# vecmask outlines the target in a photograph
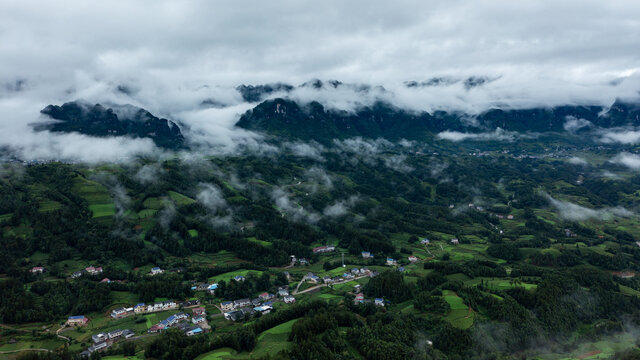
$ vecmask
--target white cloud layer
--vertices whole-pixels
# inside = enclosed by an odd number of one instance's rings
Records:
[[[453,141],[456,142],[468,140],[483,141],[499,141],[512,142],[520,135],[515,132],[506,131],[500,128],[498,128],[492,132],[474,133],[470,133],[454,131],[444,131],[437,134],[438,139]]]
[[[399,106],[415,110],[454,109],[477,112],[493,106],[520,107],[574,103],[611,104],[616,97],[637,99],[640,86],[640,3],[632,0],[609,2],[590,0],[519,2],[500,0],[491,2],[402,0],[371,6],[371,2],[328,0],[310,7],[308,3],[279,0],[258,3],[242,0],[231,3],[214,3],[203,0],[172,1],[160,0],[89,2],[66,0],[51,2],[8,0],[0,2],[0,145],[14,149],[21,157],[89,161],[112,161],[155,151],[151,141],[124,139],[92,139],[85,136],[33,132],[27,124],[40,121],[38,111],[49,104],[81,99],[93,102],[128,103],[148,109],[151,113],[185,123],[188,140],[209,152],[228,153],[243,148],[264,151],[259,135],[233,128],[238,116],[250,107],[233,88],[240,84],[256,84],[282,81],[297,85],[314,78],[335,79],[348,83],[374,85],[366,94],[356,87],[300,88],[289,95],[294,99],[318,100],[329,106],[348,109],[383,98]],[[406,88],[405,80],[424,81],[436,76],[446,78],[446,85]],[[478,87],[465,86],[465,77],[480,76],[491,80]]]
[[[621,206],[596,209],[587,208],[577,204],[566,201],[557,200],[547,194],[543,194],[554,208],[555,208],[559,216],[564,219],[570,221],[581,221],[593,219],[600,220],[610,220],[616,217],[629,217],[634,216],[633,212]]]
[[[640,170],[640,155],[624,152],[617,155],[610,160],[610,162],[617,164],[623,165],[633,170]]]

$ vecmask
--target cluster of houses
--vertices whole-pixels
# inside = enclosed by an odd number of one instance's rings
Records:
[[[312,249],[312,252],[315,254],[326,253],[335,251],[335,246],[319,246],[321,247],[316,247]]]
[[[97,351],[99,352],[105,350],[116,342],[122,339],[128,339],[136,335],[134,332],[128,329],[120,329],[105,333],[101,333],[92,335],[93,346],[92,344],[87,350],[83,351],[80,355],[83,357],[89,357],[93,353]]]
[[[172,310],[179,308],[181,306],[185,307],[196,306],[200,304],[200,300],[192,300],[184,302],[168,301],[158,302],[151,304],[139,303],[132,307],[122,307],[114,309],[111,313],[111,318],[118,319],[137,314],[153,313],[156,312]]]
[[[360,293],[356,294],[354,300],[354,304],[356,305],[369,303],[372,301],[369,299],[365,299],[364,295],[361,291]],[[385,300],[382,298],[375,298],[373,303],[377,306],[385,306]]]
[[[304,280],[311,283],[316,284],[322,283],[327,284],[332,284],[349,280],[353,280],[357,277],[366,276],[370,276],[372,277],[376,275],[376,273],[372,271],[365,267],[366,268],[354,268],[347,272],[335,277],[325,276],[321,278],[311,272],[307,273],[303,279]]]
[[[73,272],[71,276],[72,279],[75,279],[87,274],[91,276],[95,276],[99,275],[103,273],[103,269],[104,268],[100,267],[88,266],[90,267],[87,267],[83,270]]]
[[[297,262],[300,266],[304,266],[309,265],[309,260],[305,258],[303,258],[297,259],[295,255],[290,255],[291,263],[292,266],[296,264]]]
[[[203,291],[208,292],[213,295],[218,288],[218,284],[216,283],[212,284],[202,283],[204,284],[195,285],[191,287],[191,290],[196,291]]]
[[[273,300],[276,296],[276,295],[266,292],[262,293],[256,298],[252,300],[248,298],[231,301],[221,302],[220,308],[224,315],[225,319],[230,320],[234,322],[249,318],[258,313],[261,314],[269,314],[273,309]],[[290,304],[295,302],[295,297],[291,296],[286,288],[280,288],[277,294],[285,303]]]
[[[156,333],[161,332],[169,328],[176,328],[182,331],[186,336],[192,336],[204,333],[204,328],[209,329],[204,308],[197,308],[197,312],[194,308],[194,315],[190,321],[188,321],[189,315],[181,312],[170,316],[166,319],[152,326],[148,330],[149,333]]]

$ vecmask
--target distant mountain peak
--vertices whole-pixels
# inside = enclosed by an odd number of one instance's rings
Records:
[[[163,148],[176,149],[184,146],[184,138],[178,126],[170,120],[159,118],[144,109],[131,105],[112,105],[92,104],[75,101],[66,103],[61,106],[49,105],[40,112],[57,121],[49,123],[37,125],[36,130],[48,130],[54,132],[76,132],[87,135],[99,137],[122,136],[137,138],[151,138],[156,145]]]

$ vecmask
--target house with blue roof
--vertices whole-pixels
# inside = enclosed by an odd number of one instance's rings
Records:
[[[186,332],[185,334],[188,336],[192,336],[200,334],[204,333],[203,332],[203,330],[199,327],[194,328],[196,329],[192,329]]]
[[[69,326],[79,326],[86,325],[89,321],[89,320],[86,316],[82,315],[78,315],[76,316],[69,316],[67,322],[66,320],[66,324]]]
[[[378,306],[384,306],[385,304],[385,302],[383,298],[376,298],[375,301],[375,305]]]

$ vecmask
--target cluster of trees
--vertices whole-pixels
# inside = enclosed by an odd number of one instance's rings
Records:
[[[0,322],[13,323],[38,322],[55,320],[72,313],[82,314],[103,309],[111,303],[111,295],[109,287],[105,284],[96,283],[89,281],[68,282],[64,281],[52,282],[39,281],[32,284],[28,291],[25,284],[15,279],[9,279],[0,282]]]

